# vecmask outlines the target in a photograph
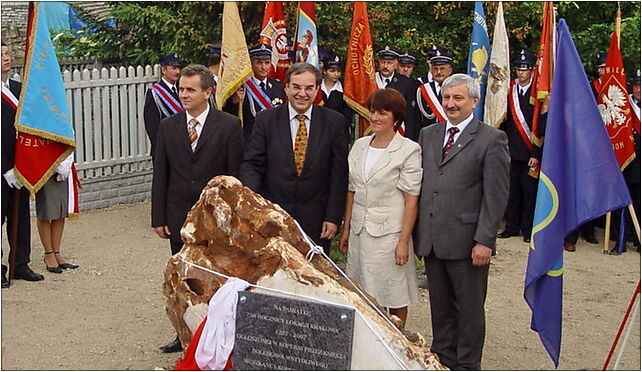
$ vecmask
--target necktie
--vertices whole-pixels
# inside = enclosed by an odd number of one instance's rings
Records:
[[[260,82],[260,84],[259,84],[261,89],[264,91],[265,91],[266,86],[264,82]]]
[[[195,147],[193,144],[197,139],[198,138],[198,134],[196,130],[196,128],[199,123],[196,119],[191,119],[188,123],[188,136],[190,143],[192,147],[192,151],[194,151]]]
[[[177,94],[176,86],[172,86],[171,90],[174,95],[178,95]]]
[[[294,154],[295,166],[297,171],[297,175],[301,175],[303,169],[306,153],[308,142],[308,136],[307,129],[305,123],[306,115],[296,115],[299,122],[299,126],[296,135],[295,139]]]
[[[390,81],[389,77],[388,79],[387,77],[385,80],[385,86],[387,87],[389,85]]]
[[[454,143],[454,139],[455,135],[459,132],[459,129],[455,127],[451,127],[448,131],[449,135],[448,139],[442,151],[442,161],[446,157]]]
[[[521,98],[523,98],[524,92],[522,88],[519,89],[519,94],[518,94],[521,101]]]

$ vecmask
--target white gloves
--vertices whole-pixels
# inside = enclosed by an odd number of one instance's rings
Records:
[[[10,187],[17,189],[19,189],[23,187],[23,185],[17,178],[14,173],[14,168],[12,168],[3,175],[6,181]]]
[[[71,167],[73,163],[73,154],[72,152],[65,160],[60,163],[56,170],[58,174],[56,179],[59,182],[67,180],[71,171]]]

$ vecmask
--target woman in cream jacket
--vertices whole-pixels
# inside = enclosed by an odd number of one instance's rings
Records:
[[[374,134],[357,140],[349,154],[349,182],[343,228],[339,250],[348,254],[346,271],[359,285],[405,324],[408,304],[419,302],[414,255],[412,247],[411,235],[417,213],[419,193],[422,179],[421,150],[418,144],[402,136],[398,131],[406,110],[406,103],[402,95],[394,89],[381,89],[374,92],[368,99],[370,126]]]

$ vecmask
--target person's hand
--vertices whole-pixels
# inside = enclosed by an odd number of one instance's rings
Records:
[[[59,182],[66,181],[68,179],[68,175],[58,174],[57,175],[56,180]]]
[[[56,170],[56,171],[59,175],[63,176],[63,180],[66,180],[71,172],[71,168],[73,163],[73,154],[69,156],[59,164]]]
[[[338,230],[338,226],[335,224],[330,222],[324,221],[322,225],[322,229],[321,233],[320,238],[325,239],[333,239]]]
[[[492,253],[492,249],[482,244],[478,243],[473,247],[471,257],[473,266],[482,266],[490,264],[490,258]]]
[[[537,158],[531,157],[528,162],[528,166],[531,168],[536,168],[539,164],[539,160]]]
[[[3,175],[6,181],[10,187],[17,189],[22,189],[23,185],[17,178],[14,173],[14,168],[12,168]]]
[[[397,245],[395,249],[395,261],[396,265],[402,266],[406,264],[408,261],[409,257],[409,253],[408,244],[400,241]]]
[[[232,101],[234,104],[238,104],[239,103],[243,100],[245,92],[245,88],[241,86],[232,96]]]
[[[542,105],[541,110],[541,114],[544,114],[548,112],[550,101],[550,93],[548,93]]]
[[[346,253],[348,252],[348,248],[349,248],[348,244],[350,231],[349,226],[344,226],[339,242],[339,244],[338,248],[341,252]]]
[[[158,226],[154,227],[154,231],[158,234],[157,235],[163,239],[169,239],[171,233],[168,226],[166,225],[162,226]]]

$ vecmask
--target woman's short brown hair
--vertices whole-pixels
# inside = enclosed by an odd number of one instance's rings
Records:
[[[390,88],[380,89],[375,91],[368,97],[367,104],[369,110],[380,110],[392,112],[393,118],[396,124],[395,129],[404,120],[406,111],[406,102],[402,94],[397,90]]]

